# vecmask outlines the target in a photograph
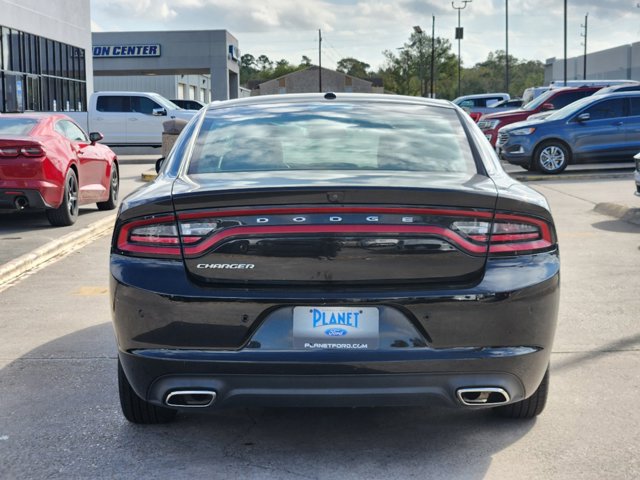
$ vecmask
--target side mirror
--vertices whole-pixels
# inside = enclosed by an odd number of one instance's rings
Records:
[[[99,132],[92,132],[90,133],[89,134],[89,139],[92,145],[102,140],[105,137]]]
[[[167,115],[167,111],[163,108],[154,108],[152,111],[152,115],[155,116],[165,116]]]
[[[577,120],[580,122],[584,122],[590,120],[590,114],[588,113],[582,113],[577,116]]]
[[[555,106],[551,103],[543,103],[541,107],[542,110],[554,110],[555,108]]]
[[[162,168],[163,165],[165,160],[165,157],[162,157],[158,159],[155,164],[155,169],[156,173],[159,173]]]

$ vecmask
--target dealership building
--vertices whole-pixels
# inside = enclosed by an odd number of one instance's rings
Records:
[[[153,91],[170,98],[181,98],[208,101],[236,98],[240,95],[238,40],[225,30],[133,32],[91,32],[90,2],[86,0],[22,0],[18,3],[11,0],[0,0],[0,112],[45,111],[71,111],[86,110],[88,97],[96,90]]]
[[[81,0],[58,0],[54,1],[30,0],[13,1],[0,0],[0,29],[0,112],[16,112],[28,110],[42,111],[55,110],[81,110],[86,108],[88,92],[93,92],[93,63],[91,53],[92,41],[89,2]]]
[[[192,99],[207,102],[214,100],[224,100],[238,97],[240,93],[239,80],[239,52],[237,39],[225,30],[205,30],[201,31],[102,32],[93,33],[93,46],[92,50],[96,90],[117,90],[154,91],[168,98]]]

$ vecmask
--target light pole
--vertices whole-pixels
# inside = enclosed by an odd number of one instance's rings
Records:
[[[423,62],[424,64],[423,51],[422,38],[420,37],[417,42],[419,51],[419,69],[420,91],[420,96],[423,97],[424,95],[424,85]],[[422,35],[423,31],[419,25],[413,27],[414,32],[418,35]]]
[[[585,16],[585,24],[580,26],[584,29],[584,33],[580,35],[584,37],[584,43],[583,66],[583,80],[586,80],[587,72],[587,45],[588,25],[588,11]]]
[[[434,86],[435,76],[435,17],[436,16],[432,15],[432,27],[431,50],[431,54],[430,89],[430,98],[435,98]]]
[[[508,29],[509,25],[508,20],[509,20],[508,9],[508,0],[505,0],[505,39],[506,47],[505,54],[506,52],[505,61],[505,92],[509,94],[509,54]]]
[[[462,0],[463,5],[460,7],[456,7],[455,3],[456,2],[452,1],[452,7],[457,10],[458,14],[458,27],[456,28],[455,37],[458,41],[458,96],[462,95],[461,94],[461,40],[463,37],[463,30],[461,26],[461,15],[460,13],[462,9],[466,8],[467,4],[472,2],[472,0]]]
[[[563,64],[564,76],[563,74],[564,80],[564,86],[568,85],[567,84],[567,0],[564,0],[564,57]]]

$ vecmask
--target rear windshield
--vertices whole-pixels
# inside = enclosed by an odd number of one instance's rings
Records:
[[[23,135],[27,134],[34,128],[38,121],[34,119],[22,118],[4,118],[0,115],[0,134],[15,135]]]
[[[198,135],[188,170],[189,174],[235,171],[306,170],[376,170],[450,172],[477,172],[467,136],[455,111],[449,108],[399,104],[295,103],[259,105],[212,110],[208,112]]]

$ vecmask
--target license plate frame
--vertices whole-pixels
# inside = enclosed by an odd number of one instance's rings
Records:
[[[293,308],[293,347],[297,349],[312,350],[365,350],[378,349],[379,343],[380,310],[376,307],[328,306],[299,306]]]

